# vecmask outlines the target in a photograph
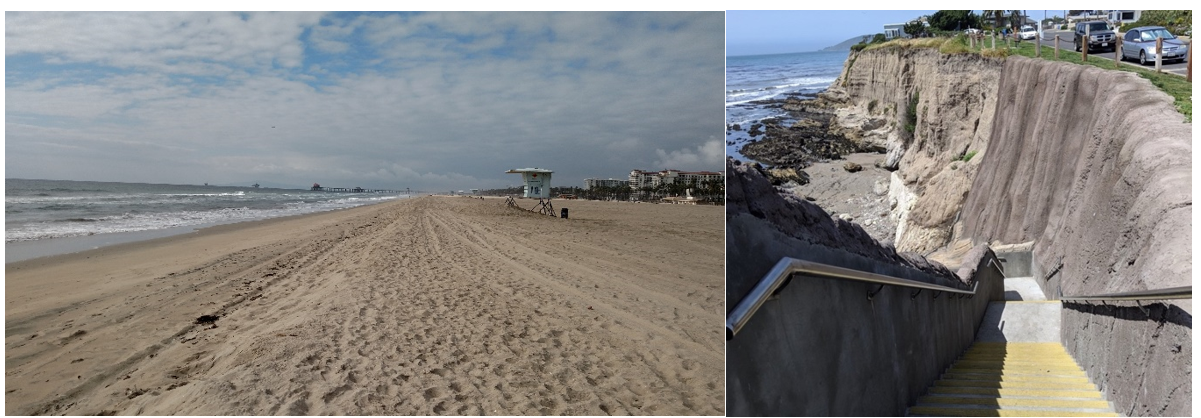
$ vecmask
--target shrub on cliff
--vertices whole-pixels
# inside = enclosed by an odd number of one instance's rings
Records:
[[[1010,50],[1003,48],[996,49],[983,49],[980,51],[980,55],[985,57],[994,58],[1007,58],[1010,54]]]
[[[946,39],[939,47],[939,51],[944,54],[958,54],[971,52],[967,44],[965,35],[960,34],[952,38]]]
[[[909,102],[908,108],[906,110],[905,122],[904,127],[905,131],[912,137],[915,131],[918,116],[917,113],[917,106],[919,102],[919,91],[915,90]]]

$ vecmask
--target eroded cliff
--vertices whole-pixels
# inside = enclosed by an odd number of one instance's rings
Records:
[[[1034,243],[1033,272],[1049,297],[1154,289],[1191,284],[1191,127],[1175,109],[1170,97],[1133,73],[1019,57],[997,60],[969,54],[945,56],[934,49],[893,49],[860,52],[850,57],[839,80],[824,95],[824,101],[841,104],[834,123],[848,139],[888,147],[887,165],[896,168],[890,193],[899,222],[896,249],[928,253],[953,242]],[[1143,307],[1133,302],[1112,304],[1066,303],[1062,327],[1064,344],[1124,415],[1189,415],[1191,408],[1191,303],[1162,302]]]
[[[853,54],[847,61],[842,74],[824,95],[826,100],[839,103],[831,129],[861,144],[879,146],[888,150],[885,166],[895,168],[890,189],[894,217],[898,222],[895,244],[898,250],[928,253],[951,241],[953,223],[982,157],[986,153],[997,100],[998,81],[1002,61],[971,54],[946,55],[929,48],[892,48]]]

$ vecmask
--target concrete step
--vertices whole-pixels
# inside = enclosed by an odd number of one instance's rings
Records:
[[[1065,398],[1096,399],[1102,399],[1101,393],[1089,386],[1089,390],[1064,390],[1057,386],[1052,389],[1039,389],[993,388],[969,387],[935,386],[930,389],[929,394],[946,394],[969,395],[1000,397],[1042,397]]]
[[[1117,417],[1117,413],[1102,411],[1070,411],[1050,409],[1011,409],[977,408],[957,406],[916,406],[909,409],[910,416],[945,416],[968,417],[1089,417]]]
[[[1046,351],[1067,353],[1065,348],[1057,341],[1043,342],[1022,342],[1019,344],[1015,342],[997,342],[975,341],[967,352],[1046,352]]]
[[[1049,382],[1044,380],[1014,381],[970,380],[948,379],[945,378],[935,382],[933,387],[953,387],[976,388],[1003,389],[1050,389],[1073,390],[1097,390],[1095,386],[1089,382]]]
[[[1042,369],[1053,370],[1083,371],[1071,360],[1020,361],[988,361],[961,359],[956,363],[954,368],[963,369],[1007,370],[1018,370],[1025,369],[1044,370]]]
[[[942,379],[989,381],[1006,382],[1029,381],[1043,381],[1059,383],[1073,383],[1088,382],[1087,376],[1079,373],[1041,373],[1030,371],[1015,372],[997,371],[992,372],[977,370],[950,370],[942,375]]]
[[[964,405],[978,405],[1003,408],[1010,407],[1053,408],[1071,409],[1075,408],[1092,409],[1104,409],[1109,408],[1108,402],[1102,399],[1087,400],[1072,398],[1009,398],[1005,397],[995,398],[989,397],[985,398],[951,395],[929,395],[919,398],[918,404]]]
[[[977,342],[954,364],[934,384],[907,412],[911,415],[954,416],[1117,416],[1109,403],[1089,380],[1086,374],[1059,343],[1043,342]]]
[[[1007,277],[1004,281],[1004,291],[1005,300],[1010,301],[1043,301],[1047,300],[1045,295],[1033,277]]]
[[[987,308],[975,340],[981,342],[998,342],[1002,343],[1017,342],[1059,342],[1059,337],[1062,305],[1057,301],[1008,301],[1004,302],[990,302]]]

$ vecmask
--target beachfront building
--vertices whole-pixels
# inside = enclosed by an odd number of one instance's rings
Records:
[[[892,23],[890,24],[885,24],[883,32],[885,36],[885,39],[889,40],[897,38],[903,38],[908,36],[903,29],[906,23]]]
[[[657,187],[664,184],[703,184],[703,182],[711,180],[724,180],[724,176],[722,173],[709,171],[698,171],[694,172],[669,169],[658,171],[632,170],[629,179],[630,188],[634,190],[639,190],[645,187]]]
[[[584,189],[589,190],[595,187],[623,187],[629,184],[629,180],[613,179],[612,178],[606,179],[589,178],[584,180]]]

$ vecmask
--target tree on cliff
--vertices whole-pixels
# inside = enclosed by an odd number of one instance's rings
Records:
[[[915,38],[927,36],[929,31],[926,25],[919,19],[916,19],[905,24],[902,29],[904,33],[908,34],[911,37]]]
[[[999,30],[1001,27],[1006,14],[1006,10],[983,10],[983,16],[993,20],[993,26],[992,30]]]
[[[928,20],[931,28],[946,31],[961,31],[970,28],[981,28],[980,17],[970,10],[939,10],[930,16]]]

